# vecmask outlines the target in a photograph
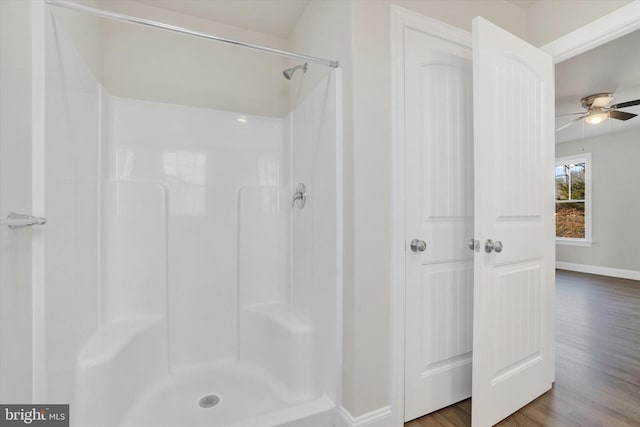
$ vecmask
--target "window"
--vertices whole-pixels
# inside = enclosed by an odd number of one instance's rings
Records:
[[[555,216],[556,222],[556,237],[558,243],[567,244],[590,246],[592,242],[591,235],[591,154],[587,153],[579,156],[566,157],[557,159],[555,168],[556,210]]]

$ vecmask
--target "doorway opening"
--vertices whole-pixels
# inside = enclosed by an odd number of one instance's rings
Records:
[[[405,249],[408,258],[415,255],[409,246],[410,241],[405,234],[404,212],[395,211],[394,216],[394,236],[399,237],[394,240],[393,254],[394,282],[392,289],[393,310],[392,317],[392,356],[394,371],[399,374],[392,375],[392,401],[393,425],[400,426],[404,422],[405,416],[404,406],[406,402],[405,379],[402,375],[406,366],[406,354],[405,341],[406,319],[403,305],[406,301],[405,286],[408,274],[405,270]],[[573,33],[571,37],[564,37],[541,48],[551,55],[556,63],[561,62],[640,27],[640,9],[630,5],[603,18]],[[401,75],[403,70],[398,67],[398,51],[396,46],[393,65],[394,71],[392,78],[395,92],[393,110],[394,130],[393,147],[398,151],[398,141],[405,141],[408,135],[398,126],[401,122],[399,112],[406,115],[404,100],[396,96],[406,83]],[[393,196],[393,207],[404,206],[404,193],[398,189],[404,190],[408,180],[404,177],[398,159],[402,155],[397,151],[394,153]],[[464,36],[455,31],[447,33],[448,37],[440,36],[460,45],[464,45]],[[399,35],[402,24],[392,20],[392,34]],[[485,242],[474,237],[472,247],[482,250]],[[419,17],[411,13],[410,21],[415,26]],[[431,27],[438,26],[427,17],[424,21]],[[553,263],[555,263],[555,252],[551,248],[548,253],[553,253]],[[429,242],[425,241],[426,248],[429,248]],[[474,234],[479,234],[475,229]]]

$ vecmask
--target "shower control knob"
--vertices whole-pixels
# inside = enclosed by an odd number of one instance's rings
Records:
[[[422,252],[426,250],[427,246],[426,242],[423,241],[418,239],[413,239],[410,244],[410,247],[413,252]]]

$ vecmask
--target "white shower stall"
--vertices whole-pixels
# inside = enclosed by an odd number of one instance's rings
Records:
[[[35,94],[44,107],[35,109],[34,182],[34,212],[48,218],[47,226],[34,233],[34,402],[70,403],[72,427],[189,427],[248,426],[326,427],[334,424],[340,397],[341,329],[341,69],[330,69],[302,99],[295,99],[285,115],[271,116],[138,98],[124,93],[112,94],[89,58],[102,57],[101,19],[41,4],[34,11]],[[306,185],[305,203],[294,202],[293,197],[299,183]],[[150,38],[161,30],[144,29]],[[300,70],[293,79],[305,78]]]

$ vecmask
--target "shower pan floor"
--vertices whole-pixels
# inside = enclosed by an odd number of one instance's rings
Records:
[[[278,395],[266,376],[257,369],[230,362],[208,365],[173,374],[154,385],[141,396],[133,405],[121,427],[223,427],[312,426],[327,426],[335,407],[332,401],[324,396],[307,403],[299,404],[288,403]],[[212,407],[201,407],[200,402],[204,396],[216,395],[220,400]],[[296,420],[303,421],[297,425]],[[217,399],[206,399],[210,402]]]

